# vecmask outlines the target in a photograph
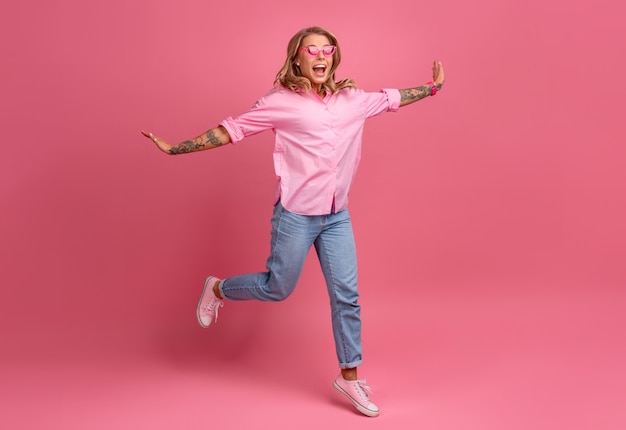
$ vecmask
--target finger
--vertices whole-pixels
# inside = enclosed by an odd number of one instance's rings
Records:
[[[153,133],[144,131],[142,129],[141,133],[145,136],[152,140],[153,142],[157,143],[157,139],[158,139]]]

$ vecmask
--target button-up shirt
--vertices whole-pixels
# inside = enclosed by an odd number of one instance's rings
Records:
[[[269,129],[275,132],[275,144],[273,158],[277,183],[274,202],[280,201],[284,208],[291,212],[306,215],[323,215],[344,210],[348,204],[348,194],[360,161],[363,126],[367,118],[388,111],[396,111],[400,105],[400,92],[394,89],[384,89],[379,92],[368,92],[358,89],[344,89],[334,94],[327,93],[323,99],[313,91],[297,93],[283,88],[275,88],[259,100],[250,110],[235,118],[229,117],[220,123],[228,131],[232,143],[236,143],[247,137]]]

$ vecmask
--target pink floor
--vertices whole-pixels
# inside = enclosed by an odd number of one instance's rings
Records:
[[[107,332],[106,323],[113,317],[104,315],[92,325],[55,334],[44,328],[22,330],[21,337],[8,338],[2,358],[2,427],[8,429],[242,429],[263,427],[280,429],[307,428],[458,429],[626,429],[626,390],[625,293],[616,289],[566,288],[532,285],[502,285],[495,289],[470,285],[446,289],[425,289],[410,302],[394,296],[375,297],[367,291],[362,300],[366,364],[360,369],[374,391],[372,396],[382,410],[378,418],[362,417],[330,386],[336,372],[324,295],[305,296],[296,292],[288,301],[274,304],[227,302],[216,326],[206,331],[195,325],[193,301],[172,304],[172,318],[146,322],[144,327],[132,323],[127,332]],[[307,299],[312,309],[320,309],[319,317],[299,311]],[[126,316],[122,312],[114,316],[118,321]]]

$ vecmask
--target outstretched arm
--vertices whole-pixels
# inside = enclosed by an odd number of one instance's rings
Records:
[[[433,87],[435,87],[436,91],[440,91],[445,81],[443,67],[441,62],[435,61],[433,64],[433,83],[427,84],[417,87],[400,90],[401,99],[400,106],[404,106],[415,102],[433,94]]]
[[[230,136],[224,127],[218,126],[190,140],[185,141],[175,145],[171,145],[161,138],[155,136],[151,133],[143,131],[141,133],[152,140],[160,150],[170,155],[174,155],[198,151],[216,148],[227,144],[231,142]]]

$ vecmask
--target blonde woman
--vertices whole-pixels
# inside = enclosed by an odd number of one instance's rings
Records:
[[[324,275],[330,300],[333,332],[340,371],[334,382],[334,387],[351,401],[358,411],[368,416],[376,417],[380,410],[370,399],[365,381],[357,377],[357,369],[362,363],[361,328],[356,251],[348,205],[348,194],[359,163],[363,128],[366,119],[384,112],[392,111],[437,93],[444,83],[444,72],[441,63],[433,62],[433,81],[417,87],[399,90],[385,89],[378,92],[366,92],[358,88],[350,78],[335,82],[335,72],[341,61],[341,52],[337,38],[325,29],[314,27],[301,30],[289,40],[286,60],[276,77],[274,88],[258,100],[250,110],[236,117],[228,117],[217,126],[191,140],[172,145],[151,133],[141,132],[153,141],[162,152],[173,155],[217,148],[267,130],[275,132],[274,164],[276,183],[271,239],[271,248],[265,272],[238,275],[221,279],[211,276],[207,278],[197,308],[197,316],[200,326],[207,328],[217,319],[219,310],[225,300],[247,300],[280,301],[288,297],[295,288],[310,247],[314,246]]]

